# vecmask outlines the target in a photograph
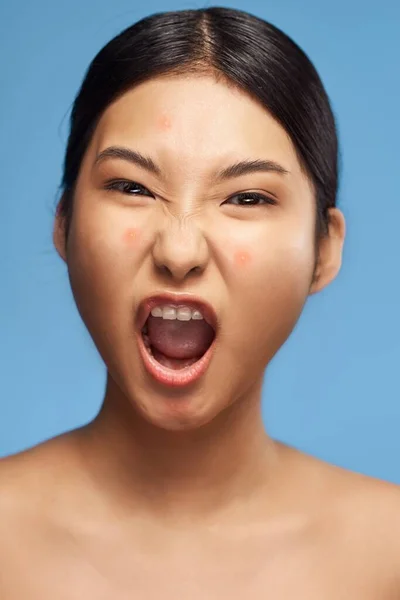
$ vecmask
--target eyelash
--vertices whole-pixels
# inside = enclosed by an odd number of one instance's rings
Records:
[[[152,196],[152,194],[142,185],[132,181],[124,180],[112,180],[107,182],[104,188],[107,191],[120,191],[118,192],[134,195]],[[256,192],[242,192],[229,197],[224,203],[224,204],[228,202],[228,200],[236,199],[239,201],[246,200],[259,201],[260,203],[247,202],[243,204],[233,203],[233,205],[244,207],[251,207],[263,205],[273,205],[277,204],[277,201],[270,197]],[[134,187],[137,193],[133,193],[127,190],[128,189]]]

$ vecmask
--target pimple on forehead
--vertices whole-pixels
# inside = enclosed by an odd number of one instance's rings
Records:
[[[250,252],[244,249],[239,249],[234,253],[233,258],[233,259],[235,266],[239,267],[243,267],[247,266],[251,263],[252,257]]]
[[[140,231],[136,228],[129,228],[124,231],[122,238],[124,243],[129,246],[135,245],[140,236]]]
[[[162,114],[157,120],[157,127],[161,130],[165,131],[170,129],[172,125],[172,119],[166,114]]]

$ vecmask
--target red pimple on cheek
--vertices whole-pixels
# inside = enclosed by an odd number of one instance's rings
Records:
[[[129,228],[124,232],[123,236],[123,240],[126,245],[130,246],[134,245],[138,241],[139,235],[139,230],[134,228]]]
[[[238,267],[243,267],[249,265],[251,261],[251,255],[248,251],[244,250],[240,250],[234,253],[234,264]]]

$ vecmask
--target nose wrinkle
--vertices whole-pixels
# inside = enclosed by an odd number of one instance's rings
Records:
[[[154,261],[157,267],[164,271],[168,271],[173,277],[180,279],[185,278],[189,273],[203,271],[208,261],[208,248],[207,243],[201,230],[195,222],[187,215],[182,215],[179,217],[170,218],[163,228],[157,234],[153,250],[153,255]]]

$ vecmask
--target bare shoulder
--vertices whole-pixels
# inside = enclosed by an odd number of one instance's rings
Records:
[[[397,485],[370,477],[339,470],[337,476],[342,482],[342,498],[337,501],[338,511],[342,516],[345,535],[354,549],[363,560],[365,570],[369,571],[383,590],[388,591],[387,598],[400,597],[400,489]]]
[[[0,460],[0,551],[3,542],[7,544],[14,535],[23,530],[25,535],[30,524],[34,525],[50,506],[59,482],[66,473],[68,461],[68,450],[70,434],[64,434],[36,446]]]
[[[382,581],[382,586],[388,581],[390,589],[396,589],[396,593],[400,596],[400,489],[398,485],[344,469],[324,462],[307,455],[296,452],[299,466],[303,481],[308,481],[316,502],[314,509],[319,521],[318,525],[328,548],[331,543],[332,554],[342,555],[355,572],[359,567],[360,572],[369,573],[372,578]]]
[[[29,449],[0,460],[0,598],[46,597],[41,588],[37,593],[32,592],[43,578],[43,572],[51,572],[52,565],[63,561],[63,557],[59,558],[63,530],[59,528],[60,517],[69,498],[64,499],[65,493],[65,484],[70,477],[71,468],[71,436],[66,433]]]
[[[3,525],[5,521],[11,517],[12,513],[18,511],[19,507],[21,503],[28,505],[28,498],[32,498],[32,492],[35,487],[35,476],[40,468],[41,461],[39,458],[44,454],[35,447],[1,459],[0,462],[0,524]]]
[[[333,534],[341,541],[338,545],[354,573],[358,573],[360,580],[368,581],[368,588],[375,590],[376,597],[384,598],[390,600],[400,597],[400,490],[397,485],[360,474],[352,473],[342,469],[333,468],[333,484],[337,490],[333,504],[333,517],[331,527],[336,525],[337,531]]]
[[[334,468],[337,484],[338,494],[336,498],[336,503],[339,513],[343,515],[344,523],[360,536],[360,542],[370,543],[372,547],[381,551],[381,556],[388,565],[392,560],[400,572],[400,486],[365,475],[350,472],[343,469]]]

